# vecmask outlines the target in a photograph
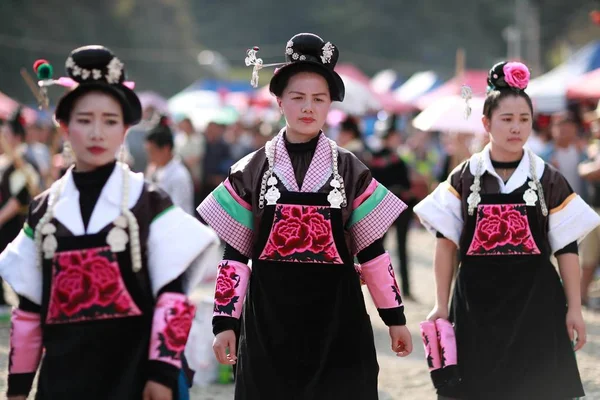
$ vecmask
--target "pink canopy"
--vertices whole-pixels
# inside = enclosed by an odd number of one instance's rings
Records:
[[[1,92],[0,93],[0,119],[8,119],[12,114],[18,107],[20,104],[8,96]],[[35,110],[25,107],[22,112],[23,116],[27,125],[31,124],[35,122],[37,118],[37,114]]]
[[[600,99],[600,68],[599,68],[584,75],[568,87],[567,96],[570,99],[586,100],[587,99]]]
[[[434,90],[422,96],[416,100],[416,106],[420,109],[424,109],[439,99],[448,96],[460,96],[462,86],[466,85],[471,87],[474,96],[481,96],[485,95],[487,88],[487,76],[488,72],[483,70],[467,70],[462,74],[453,78]]]

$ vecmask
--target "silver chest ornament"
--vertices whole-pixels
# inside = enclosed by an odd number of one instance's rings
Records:
[[[114,226],[109,232],[107,236],[106,241],[110,248],[112,253],[116,253],[125,251],[129,238],[125,230],[128,224],[126,218],[122,214],[113,221]]]
[[[537,190],[536,184],[532,181],[528,181],[529,188],[524,192],[523,196],[523,200],[525,201],[526,206],[536,206],[537,200],[538,202],[538,197],[535,191]]]
[[[276,186],[278,182],[274,175],[268,178],[267,184],[269,187],[265,195],[265,199],[267,200],[267,205],[276,205],[281,195],[277,187]]]
[[[330,184],[333,188],[334,189],[330,191],[327,198],[332,208],[334,208],[339,209],[344,201],[342,194],[339,189],[341,186],[340,182],[336,179],[334,178],[330,183]]]

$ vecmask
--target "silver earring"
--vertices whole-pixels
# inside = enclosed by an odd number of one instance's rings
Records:
[[[67,139],[63,144],[63,148],[61,153],[63,160],[63,167],[65,168],[71,165],[75,162],[75,156],[72,148],[69,141]]]

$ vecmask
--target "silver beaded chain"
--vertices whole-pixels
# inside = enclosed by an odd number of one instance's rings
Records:
[[[475,209],[481,201],[481,197],[480,193],[481,187],[481,178],[483,166],[483,155],[479,154],[476,172],[474,178],[474,182],[470,187],[471,192],[467,199],[468,207],[468,214],[472,216]],[[526,149],[529,158],[530,174],[533,182],[532,189],[537,191],[537,196],[539,200],[543,216],[548,216],[548,211],[544,195],[543,188],[540,181],[537,176],[534,156],[530,149]]]

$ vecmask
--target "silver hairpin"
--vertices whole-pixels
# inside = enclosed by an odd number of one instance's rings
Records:
[[[466,105],[465,114],[465,119],[469,118],[472,110],[469,102],[472,98],[473,93],[471,87],[464,84],[461,88],[461,96],[465,101]]]
[[[263,60],[257,57],[257,52],[259,51],[259,47],[256,46],[251,49],[247,49],[247,56],[245,59],[245,63],[247,67],[253,65],[251,84],[254,88],[258,87],[259,76],[258,71],[263,68]]]

